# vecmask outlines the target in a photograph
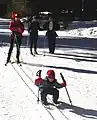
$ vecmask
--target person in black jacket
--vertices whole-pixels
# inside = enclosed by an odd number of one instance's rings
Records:
[[[54,21],[52,17],[50,16],[47,23],[45,24],[44,25],[44,29],[48,30],[47,31],[46,34],[48,41],[48,43],[49,53],[54,54],[56,42],[56,37],[58,36],[55,30],[58,30],[60,27],[58,23]]]
[[[40,77],[35,80],[35,85],[39,87],[41,96],[41,100],[43,104],[47,105],[48,104],[47,99],[48,98],[46,98],[48,94],[52,95],[53,97],[53,102],[56,104],[60,103],[58,101],[59,96],[59,92],[58,87],[59,89],[66,86],[66,82],[64,83],[58,83],[56,77],[55,79],[55,74],[54,70],[51,69],[47,71],[47,76],[43,79]]]
[[[33,56],[32,47],[34,47],[34,54],[38,54],[37,51],[37,46],[38,34],[38,30],[42,30],[41,29],[39,25],[39,23],[36,19],[36,15],[35,17],[34,15],[31,21],[31,24],[29,26],[28,31],[30,34],[30,52]]]

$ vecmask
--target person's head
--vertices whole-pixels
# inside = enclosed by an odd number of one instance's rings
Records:
[[[49,16],[48,19],[49,23],[51,21],[53,21],[53,17],[51,16]]]
[[[49,82],[53,82],[55,79],[55,74],[54,70],[48,70],[47,73],[47,77],[49,81]]]
[[[11,19],[14,19],[15,17],[16,12],[12,12],[11,17]]]
[[[20,19],[20,15],[19,14],[15,14],[15,19],[14,17],[15,21],[21,20]]]
[[[36,21],[36,16],[33,16],[32,19],[32,21]]]

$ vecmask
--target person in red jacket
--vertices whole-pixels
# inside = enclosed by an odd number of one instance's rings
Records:
[[[52,95],[53,97],[53,102],[56,104],[60,103],[58,102],[59,94],[59,90],[56,88],[60,88],[59,89],[66,86],[66,82],[64,83],[58,83],[56,77],[55,79],[55,74],[54,70],[50,69],[52,70],[48,70],[47,72],[47,76],[43,79],[40,77],[36,79],[35,80],[35,85],[39,87],[40,92],[41,96],[41,100],[44,105],[48,105],[47,98],[46,98],[48,94]]]
[[[15,43],[16,43],[17,53],[16,55],[17,63],[20,63],[19,59],[20,53],[20,49],[22,37],[22,33],[24,32],[24,26],[22,22],[20,20],[20,16],[17,14],[13,14],[12,16],[12,20],[10,21],[9,28],[10,29],[12,33],[11,34],[10,47],[8,53],[8,55],[7,60],[5,65],[7,65],[8,62],[10,62],[10,59],[14,44]]]

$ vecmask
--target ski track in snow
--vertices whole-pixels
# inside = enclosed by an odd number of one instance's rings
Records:
[[[16,64],[9,64],[5,68],[4,63],[6,59],[8,50],[8,46],[4,48],[0,48],[0,55],[4,57],[5,58],[1,58],[1,62],[0,65],[2,69],[0,71],[0,79],[1,77],[0,86],[0,99],[1,97],[0,104],[0,120],[18,120],[31,120],[32,118],[44,120],[45,118],[49,120],[59,120],[60,118],[65,120],[92,120],[97,119],[97,81],[96,79],[97,75],[96,73],[92,71],[97,71],[97,67],[96,62],[78,61],[75,60],[77,59],[69,59],[72,58],[78,58],[73,56],[68,56],[68,59],[65,59],[64,56],[60,55],[59,54],[60,58],[57,58],[56,55],[49,55],[47,52],[46,55],[47,56],[37,55],[34,57],[29,54],[29,49],[21,49],[21,55],[22,67],[20,67]],[[73,105],[73,107],[71,107],[65,90],[64,88],[60,89],[60,96],[59,101],[63,101],[63,104],[59,106],[59,109],[55,108],[52,110],[47,109],[47,110],[43,107],[41,103],[37,104],[37,93],[38,89],[37,88],[33,83],[35,78],[36,78],[35,74],[40,68],[42,71],[42,77],[44,77],[46,73],[46,71],[50,68],[51,68],[55,70],[59,82],[63,82],[61,81],[59,73],[62,72],[67,82],[67,88],[71,98]],[[75,54],[76,52],[80,53],[80,52],[97,54],[97,52],[95,51],[84,50],[78,49],[72,50],[74,49],[70,49],[70,50],[61,51],[63,50],[57,50],[55,51],[59,53],[61,52],[65,53],[65,58],[67,54]],[[14,49],[13,54],[12,61],[14,61],[15,54],[15,50]],[[77,72],[78,69],[82,69],[85,70],[81,72],[81,71]],[[50,97],[49,95],[48,100],[50,99],[51,101],[51,95]],[[70,68],[74,68],[77,67],[75,70]],[[90,74],[88,74],[88,71],[90,71]],[[68,67],[69,69],[64,69]],[[90,59],[94,60],[93,58]]]
[[[26,72],[22,69],[22,67],[19,66],[20,66],[14,63],[14,64],[11,64],[15,71],[15,72],[17,72],[18,75],[19,75],[19,76],[25,84],[37,98],[37,96],[35,92],[36,92],[36,89],[35,90],[32,90],[32,83],[30,83],[28,81],[30,79],[30,82],[32,82],[31,78],[26,74]],[[65,116],[66,120],[70,120],[65,115],[61,113],[61,111],[59,109],[56,109],[56,107],[55,107],[55,110],[52,111],[52,110],[49,110],[45,107],[48,113],[49,113],[53,120],[59,120],[61,118],[64,119]],[[56,114],[57,112],[58,114]],[[26,78],[24,79],[24,78]],[[14,60],[14,59],[13,59]],[[10,63],[9,64],[10,64]],[[27,79],[28,79],[28,80]],[[61,114],[60,113],[61,113]]]
[[[48,49],[45,49],[45,51],[46,57],[41,54],[43,54],[44,50],[42,49],[38,49],[38,51],[41,55],[36,55],[35,57],[31,56],[28,48],[21,48],[21,57],[22,65],[21,67],[19,66],[15,63],[11,65],[10,62],[5,68],[4,64],[6,60],[7,54],[9,47],[0,47],[0,53],[1,57],[0,62],[0,113],[0,120],[33,120],[31,119],[40,120],[61,120],[59,119],[66,120],[97,120],[97,79],[96,81],[97,75],[97,50],[93,49],[93,50],[86,49],[76,48],[76,45],[74,48],[70,48],[67,44],[64,49],[62,48],[58,48],[58,50],[56,46],[56,54],[52,55],[48,53]],[[59,100],[60,101],[64,102],[56,108],[57,107],[52,106],[51,108],[52,110],[45,108],[41,103],[37,103],[37,99],[38,89],[34,84],[34,80],[36,77],[36,73],[40,68],[42,71],[42,77],[45,77],[47,69],[54,69],[59,82],[62,82],[60,75],[61,71],[63,75],[67,82],[67,89],[71,98],[73,106],[71,107],[65,88],[59,89],[60,93]],[[79,28],[78,29],[79,25],[77,22],[77,28],[72,24],[71,26],[77,29],[73,29],[64,31],[57,31],[59,38],[69,37],[72,41],[72,37],[82,38],[81,40],[86,37],[87,38],[97,38],[97,27],[83,28]],[[7,35],[11,32],[7,29],[0,29],[0,34]],[[14,48],[12,57],[11,58],[12,61],[15,61],[15,57],[16,49]],[[39,35],[45,35],[45,31],[39,31]],[[48,101],[52,102],[52,97],[48,95]],[[23,34],[28,36],[28,32],[25,30]],[[6,18],[5,21],[6,23]],[[2,44],[2,39],[1,42]]]

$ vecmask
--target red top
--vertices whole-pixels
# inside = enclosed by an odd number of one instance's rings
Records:
[[[24,27],[23,23],[19,20],[20,21],[16,21],[12,20],[9,25],[9,29],[13,32],[13,31],[17,32],[21,34],[24,32]]]

